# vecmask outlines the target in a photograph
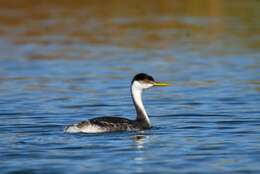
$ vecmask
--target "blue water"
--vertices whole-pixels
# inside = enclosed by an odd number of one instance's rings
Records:
[[[260,53],[257,44],[259,40],[259,20],[250,17],[249,24],[242,23],[240,16],[195,16],[161,17],[158,13],[157,16],[142,18],[142,22],[166,23],[173,18],[179,22],[202,27],[201,31],[190,31],[182,28],[165,30],[157,29],[129,28],[126,36],[120,42],[114,36],[107,42],[97,43],[75,40],[65,33],[40,36],[25,36],[13,32],[34,27],[33,22],[14,27],[2,23],[8,30],[0,39],[0,173],[51,173],[163,173],[244,173],[260,174],[260,64]],[[99,134],[65,134],[63,130],[66,125],[99,116],[121,116],[134,119],[135,113],[129,93],[129,86],[133,76],[141,71],[152,75],[156,80],[165,81],[173,84],[169,87],[148,89],[143,95],[144,103],[153,125],[152,129],[141,132],[123,132]],[[112,17],[115,26],[140,22],[139,18],[128,16],[118,18]],[[153,32],[159,35],[155,42],[139,39],[138,36],[144,36]],[[226,30],[215,31],[211,24],[225,23]],[[234,8],[250,8],[247,6],[235,6]],[[47,23],[53,22],[49,19],[43,19]],[[191,37],[186,37],[186,32],[191,33]],[[179,38],[168,38],[173,35]],[[255,5],[254,10],[260,9]],[[97,34],[94,27],[93,34]],[[67,39],[72,41],[67,43]]]

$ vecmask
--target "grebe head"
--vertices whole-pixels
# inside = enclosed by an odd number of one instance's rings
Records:
[[[154,86],[169,86],[169,84],[160,82],[156,82],[153,77],[147,74],[143,73],[140,73],[136,75],[135,76],[132,81],[132,85],[136,88],[140,90],[146,89],[150,88]]]
[[[138,74],[133,78],[131,88],[131,93],[134,104],[136,109],[137,115],[137,116],[136,120],[140,123],[141,123],[143,128],[150,128],[151,126],[151,124],[148,116],[146,112],[143,104],[141,95],[143,90],[146,89],[150,88],[154,86],[168,86],[168,84],[166,83],[156,82],[152,76],[143,73],[139,73],[141,74]]]

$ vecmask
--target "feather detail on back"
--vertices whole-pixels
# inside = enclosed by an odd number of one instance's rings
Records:
[[[65,132],[74,133],[82,132],[83,133],[98,133],[116,131],[122,131],[139,130],[138,127],[138,123],[135,121],[124,118],[116,117],[97,117],[99,118],[94,118],[89,120],[80,122],[81,123],[74,124],[65,128]]]

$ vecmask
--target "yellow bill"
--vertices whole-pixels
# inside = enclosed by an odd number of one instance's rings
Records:
[[[170,86],[170,84],[161,82],[154,82],[153,85],[156,86]]]

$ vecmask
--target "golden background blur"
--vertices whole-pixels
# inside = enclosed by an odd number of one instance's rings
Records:
[[[219,0],[187,0],[177,1],[164,0],[160,1],[150,0],[138,1],[134,0],[124,1],[115,0],[107,1],[81,0],[73,1],[65,0],[47,1],[23,0],[1,1],[0,3],[0,37],[15,45],[24,44],[29,44],[46,45],[50,44],[67,45],[78,43],[101,45],[107,45],[130,48],[150,48],[171,49],[189,45],[193,49],[198,49],[197,45],[205,46],[210,45],[218,40],[221,41],[221,45],[231,46],[231,51],[233,43],[237,48],[237,45],[250,49],[260,49],[260,40],[254,37],[260,34],[259,25],[259,1],[229,0],[231,1]],[[225,53],[214,49],[209,53],[220,55]],[[53,53],[53,55],[48,54],[47,58],[54,57],[59,53]]]

